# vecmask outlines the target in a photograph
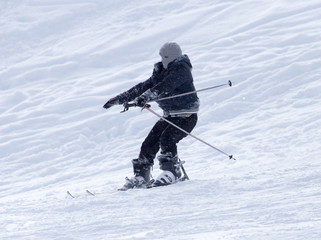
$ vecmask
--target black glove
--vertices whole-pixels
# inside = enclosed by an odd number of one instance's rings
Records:
[[[136,106],[143,107],[145,106],[148,100],[146,96],[144,95],[142,95],[140,96],[136,98],[135,97],[134,103],[135,101]]]
[[[115,98],[112,98],[106,102],[104,106],[102,107],[106,109],[107,109],[113,106],[114,105],[120,104],[119,102],[119,98],[117,97],[113,97]]]

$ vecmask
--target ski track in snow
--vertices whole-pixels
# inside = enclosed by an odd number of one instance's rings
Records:
[[[321,40],[321,4],[319,0],[266,2],[255,0],[229,1],[172,1],[168,0],[148,1],[64,1],[37,0],[33,1],[0,1],[0,148],[1,172],[0,189],[0,239],[65,239],[311,239],[321,239],[321,171],[319,158],[321,151]],[[185,168],[191,180],[163,188],[122,192],[115,190],[124,183],[124,177],[131,175],[131,159],[136,157],[142,141],[157,118],[149,113],[136,109],[120,114],[121,106],[105,110],[101,107],[108,99],[150,76],[154,62],[159,61],[158,50],[165,41],[177,41],[192,60],[196,89],[233,81],[233,86],[200,93],[201,106],[198,123],[193,134],[234,156],[234,161],[191,138],[184,139],[179,145],[180,158],[186,161]],[[66,194],[67,190],[78,197],[73,199]],[[96,196],[86,195],[86,189],[90,189]],[[159,173],[157,164],[154,165],[154,176]],[[158,106],[152,105],[153,109],[160,113]]]

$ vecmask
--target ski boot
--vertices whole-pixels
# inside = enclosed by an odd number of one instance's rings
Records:
[[[151,177],[151,171],[152,165],[148,160],[144,159],[134,159],[132,160],[134,175],[135,176],[131,178],[125,177],[126,182],[123,187],[122,187],[117,190],[124,191],[125,191],[129,189],[138,188],[146,188],[148,182],[149,184]]]
[[[163,170],[162,172],[156,179],[152,184],[151,187],[155,187],[169,185],[175,183],[180,180],[181,176],[182,176],[181,167],[181,163],[176,155],[173,157],[171,153],[166,153],[168,154],[163,154],[158,157],[159,162],[160,166],[160,169]]]

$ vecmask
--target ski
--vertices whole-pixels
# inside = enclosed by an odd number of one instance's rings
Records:
[[[173,185],[181,182],[189,180],[189,178],[185,176],[182,177],[174,183],[170,184],[157,186],[153,185],[154,181],[155,183],[155,179],[153,179],[149,182],[146,185],[146,186],[138,188],[137,187],[131,188],[127,188],[123,186],[124,187],[118,188],[118,191],[125,191],[135,189],[148,189],[161,187]]]
[[[183,165],[185,162],[186,161],[181,161],[181,159],[178,159],[178,163],[180,168],[181,168],[183,175],[183,176],[176,181],[177,182],[161,185],[155,185],[155,179],[151,179],[148,183],[141,187],[127,187],[126,184],[120,188],[118,188],[118,191],[126,191],[130,189],[147,189],[164,186],[168,186],[180,182],[184,181],[189,180],[189,178],[187,174]],[[126,182],[131,182],[131,181],[127,176],[126,178]]]
[[[158,185],[156,185],[152,184],[156,181],[153,179],[147,184],[146,189],[155,188],[167,186],[173,185],[184,181],[189,180],[189,178],[185,176],[182,177],[175,182],[170,184]]]

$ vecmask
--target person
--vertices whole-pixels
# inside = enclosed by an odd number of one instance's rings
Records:
[[[130,89],[108,100],[103,107],[107,109],[118,104],[125,104],[132,101],[138,106],[143,107],[150,101],[156,101],[164,113],[163,117],[188,132],[191,132],[195,126],[198,118],[197,113],[199,109],[199,100],[197,94],[195,93],[169,99],[161,100],[163,98],[189,92],[195,91],[192,73],[192,65],[187,55],[183,55],[180,46],[174,42],[166,42],[160,49],[159,53],[161,57],[161,61],[155,64],[152,75],[149,79],[136,85]],[[151,179],[151,170],[154,164],[154,158],[160,149],[160,154],[158,157],[161,173],[153,183],[153,186],[158,186],[171,184],[177,182],[180,178],[182,174],[177,151],[177,143],[188,135],[160,118],[153,127],[142,144],[138,158],[132,160],[134,176],[130,179],[126,177],[126,182],[121,190],[126,190],[132,188],[145,188]]]

